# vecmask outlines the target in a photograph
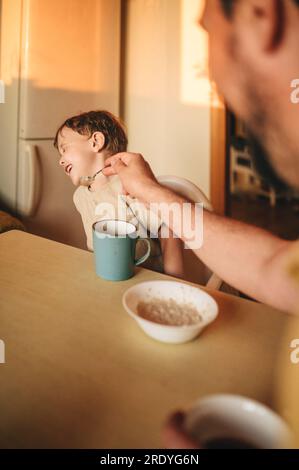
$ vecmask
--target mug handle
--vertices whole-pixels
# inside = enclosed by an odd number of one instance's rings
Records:
[[[147,252],[142,256],[136,260],[135,261],[135,265],[137,266],[141,264],[147,260],[150,255],[151,250],[150,241],[146,238],[138,238],[137,242],[138,244],[138,241],[143,240],[147,243]]]

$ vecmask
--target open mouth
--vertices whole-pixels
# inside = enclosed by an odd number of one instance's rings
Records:
[[[66,174],[68,174],[69,175],[72,169],[72,165],[70,164],[68,164],[65,169]]]

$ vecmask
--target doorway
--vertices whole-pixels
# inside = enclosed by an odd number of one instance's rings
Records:
[[[243,123],[230,111],[226,110],[226,129],[227,135],[226,158],[227,167],[226,178],[226,214],[231,217],[263,228],[280,237],[287,240],[295,240],[299,238],[299,193],[294,190],[277,191],[257,174],[255,169],[249,144],[247,130]]]

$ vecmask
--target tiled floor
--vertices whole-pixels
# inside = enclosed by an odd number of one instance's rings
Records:
[[[250,196],[242,195],[237,196],[232,196],[230,203],[230,216],[235,219],[243,221],[262,227],[283,238],[291,240],[299,239],[299,201],[294,201],[290,202],[282,200],[278,200],[276,207],[272,208],[266,198],[260,198],[254,199]]]

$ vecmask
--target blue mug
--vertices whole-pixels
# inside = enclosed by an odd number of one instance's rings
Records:
[[[150,254],[150,243],[148,239],[138,237],[136,226],[125,221],[117,220],[103,220],[94,223],[92,227],[93,237],[93,245],[96,273],[100,277],[107,280],[118,281],[130,279],[134,274],[134,268],[146,261]],[[147,245],[147,250],[145,254],[136,260],[135,257],[136,243],[143,239]]]

